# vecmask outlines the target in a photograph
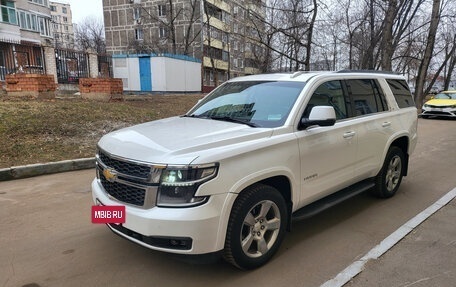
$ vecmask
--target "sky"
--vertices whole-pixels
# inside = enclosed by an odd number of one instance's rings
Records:
[[[83,21],[87,17],[94,17],[98,19],[103,23],[103,15],[102,0],[55,0],[56,2],[69,3],[71,7],[73,19],[73,23],[79,23]]]

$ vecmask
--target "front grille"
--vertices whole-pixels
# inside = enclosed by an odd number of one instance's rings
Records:
[[[118,172],[127,175],[147,179],[152,169],[148,166],[131,163],[124,161],[119,160],[111,157],[101,151],[98,152],[99,158],[103,164],[109,167],[114,169]]]
[[[99,173],[100,179],[103,186],[106,192],[113,197],[119,201],[134,205],[140,206],[144,205],[146,190],[117,182],[110,182],[104,177],[102,173]]]
[[[436,111],[429,111],[422,113],[425,115],[432,115],[439,116],[437,115],[448,116],[453,116],[453,114],[448,112]]]
[[[453,107],[451,106],[441,106],[431,105],[427,105],[427,107],[432,108],[438,108],[443,109]]]

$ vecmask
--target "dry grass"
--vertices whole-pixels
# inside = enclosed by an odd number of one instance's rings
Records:
[[[88,157],[94,156],[96,144],[102,135],[117,129],[139,123],[182,114],[192,107],[202,95],[169,95],[163,96],[155,95],[141,98],[132,96],[121,102],[98,102],[79,99],[60,99],[45,101],[0,97],[0,168],[36,163]]]

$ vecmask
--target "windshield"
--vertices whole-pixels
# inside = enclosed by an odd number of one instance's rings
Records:
[[[440,93],[435,96],[434,99],[456,99],[456,92],[454,93]]]
[[[194,108],[186,115],[188,116],[235,122],[256,127],[277,127],[284,124],[296,100],[305,84],[304,82],[242,81],[244,82],[233,82],[227,83],[217,89],[211,94],[205,98]]]

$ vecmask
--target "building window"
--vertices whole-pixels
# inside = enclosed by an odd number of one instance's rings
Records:
[[[41,35],[44,36],[51,36],[49,24],[49,19],[47,19],[42,17],[38,17],[39,30]]]
[[[29,2],[32,2],[37,4],[42,5],[47,7],[48,5],[48,0],[29,0]]]
[[[211,4],[206,1],[205,2],[205,10],[206,14],[210,17],[213,17],[218,19],[222,21],[222,10],[219,8]]]
[[[39,31],[38,19],[37,15],[28,12],[22,11],[18,11],[17,14],[19,27],[23,29],[35,31]]]
[[[227,23],[225,24],[230,25],[231,21],[231,15],[228,13],[222,10],[222,22]]]
[[[62,7],[62,13],[67,14],[67,8],[66,7]]]
[[[143,30],[141,28],[137,28],[136,30],[135,28],[135,39],[137,40],[141,40],[145,39],[143,37]]]
[[[209,78],[211,83],[215,82],[214,81],[214,75],[213,71],[210,71],[209,74]]]
[[[163,17],[166,16],[166,5],[160,4],[162,5],[158,5],[158,15],[159,17]]]
[[[133,19],[136,20],[140,19],[141,15],[141,9],[140,7],[137,7],[133,8]]]
[[[63,18],[63,22],[66,23],[68,22],[68,18],[64,16]]]
[[[50,6],[51,11],[56,12],[57,11],[57,7],[53,5]]]
[[[18,24],[17,19],[16,13],[15,6],[13,1],[1,0],[0,4],[1,10],[1,16],[0,20],[3,22],[9,23],[12,24]]]
[[[167,36],[167,29],[164,27],[160,27],[159,30],[159,38],[166,38]]]

